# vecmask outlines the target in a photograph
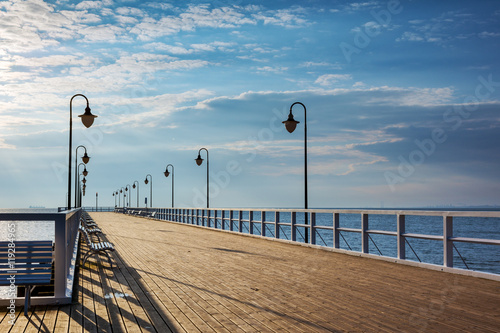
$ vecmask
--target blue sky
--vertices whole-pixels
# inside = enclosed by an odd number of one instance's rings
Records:
[[[64,206],[67,187],[69,101],[74,94],[85,94],[97,119],[92,127],[86,130],[76,116],[84,112],[85,100],[78,97],[73,100],[73,157],[76,145],[85,144],[91,157],[84,205],[94,205],[97,191],[100,205],[114,205],[113,191],[139,181],[141,207],[150,187],[143,182],[147,173],[153,176],[153,206],[170,207],[171,179],[163,175],[167,164],[174,164],[176,207],[205,207],[206,167],[194,164],[200,147],[210,150],[211,207],[304,207],[304,111],[299,104],[292,111],[300,124],[291,135],[280,122],[286,119],[291,104],[298,101],[307,106],[309,194],[309,207],[404,207],[457,205],[500,205],[500,102],[500,24],[500,3],[496,1],[237,1],[47,1],[0,1],[0,207]],[[132,206],[137,202],[134,189]]]

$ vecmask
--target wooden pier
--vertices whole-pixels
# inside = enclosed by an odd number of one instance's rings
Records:
[[[23,307],[16,307],[17,320],[14,326],[9,324],[6,309],[0,309],[0,332],[250,332],[498,332],[500,328],[500,282],[446,273],[342,254],[311,248],[191,226],[112,213],[90,213],[117,250],[111,256],[116,264],[111,270],[105,257],[91,257],[79,271],[75,299],[72,305],[54,306],[32,306],[27,317],[23,316]]]

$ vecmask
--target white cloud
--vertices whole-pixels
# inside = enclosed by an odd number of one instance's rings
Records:
[[[307,20],[302,17],[305,12],[305,8],[297,7],[296,8],[288,9],[270,10],[257,14],[253,14],[252,17],[258,21],[262,21],[266,25],[268,24],[282,26],[288,28],[295,28],[304,26],[310,24]]]
[[[123,35],[125,31],[124,29],[110,24],[105,24],[107,25],[89,26],[78,31],[84,36],[82,41],[87,42],[106,42],[113,43],[118,41],[118,37]],[[123,37],[119,39],[122,43],[124,38]]]
[[[320,85],[323,86],[329,86],[337,82],[347,80],[351,80],[352,76],[349,74],[325,74],[320,76],[316,79],[315,83]]]
[[[420,42],[425,41],[425,38],[422,36],[416,33],[412,32],[404,32],[402,36],[396,39],[397,42],[405,41]]]
[[[199,28],[207,27],[214,28],[234,28],[246,24],[255,24],[255,21],[247,17],[242,13],[238,11],[239,7],[223,7],[210,9],[210,5],[205,4],[199,5],[189,5],[187,9],[176,16],[165,16],[157,20],[151,17],[146,17],[138,24],[129,30],[130,32],[138,36],[139,40],[149,41],[155,38],[174,34],[181,31],[193,31]]]
[[[0,149],[15,149],[17,148],[13,145],[9,144],[5,142],[5,139],[1,138],[0,139]]]
[[[481,38],[493,38],[500,37],[500,32],[490,32],[484,31],[480,33],[477,35]]]
[[[299,67],[308,67],[306,68],[315,67],[327,67],[335,69],[341,69],[342,66],[341,65],[337,63],[319,62],[308,61],[300,64]]]
[[[92,0],[94,1],[83,1],[79,3],[74,7],[79,10],[96,9],[103,8],[101,7],[112,5],[113,3],[114,2],[110,0],[98,1]]]
[[[125,16],[129,15],[132,16],[138,16],[143,17],[141,16],[146,16],[146,13],[140,9],[131,7],[120,7],[115,10],[118,14]]]
[[[269,73],[280,74],[288,70],[288,67],[276,67],[268,66],[264,66],[262,67],[258,67],[257,70],[259,72]]]
[[[166,51],[171,54],[182,55],[204,52],[213,52],[215,51],[230,52],[232,51],[231,47],[237,44],[230,42],[225,42],[213,41],[215,42],[200,44],[190,44],[189,48],[185,47],[180,43],[173,45],[158,42],[156,43],[150,43],[143,46],[147,49],[152,50]]]

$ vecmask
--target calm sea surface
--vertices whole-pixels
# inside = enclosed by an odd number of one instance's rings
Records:
[[[53,221],[16,221],[15,233],[15,239],[19,241],[24,240],[55,240],[54,223]],[[0,213],[30,213],[34,214],[41,213],[57,213],[57,209],[47,209],[0,209]],[[6,241],[7,239],[8,232],[7,228],[10,221],[0,221],[0,241]]]

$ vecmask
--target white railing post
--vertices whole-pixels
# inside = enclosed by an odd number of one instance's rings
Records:
[[[316,213],[312,212],[311,214],[310,212],[310,232],[309,234],[310,238],[309,243],[315,245],[316,243],[316,232],[315,228],[316,224]]]
[[[362,253],[369,253],[369,235],[366,231],[368,230],[368,214],[362,213],[361,218],[361,229]]]
[[[295,228],[296,220],[296,212],[292,212],[291,215],[291,239],[292,241],[296,241],[296,226]]]
[[[453,267],[453,241],[449,239],[453,236],[453,218],[450,216],[444,216],[443,219],[443,265],[446,267]]]
[[[402,260],[406,259],[406,255],[405,236],[403,236],[405,233],[405,215],[402,215],[398,214],[397,217],[397,258]]]

